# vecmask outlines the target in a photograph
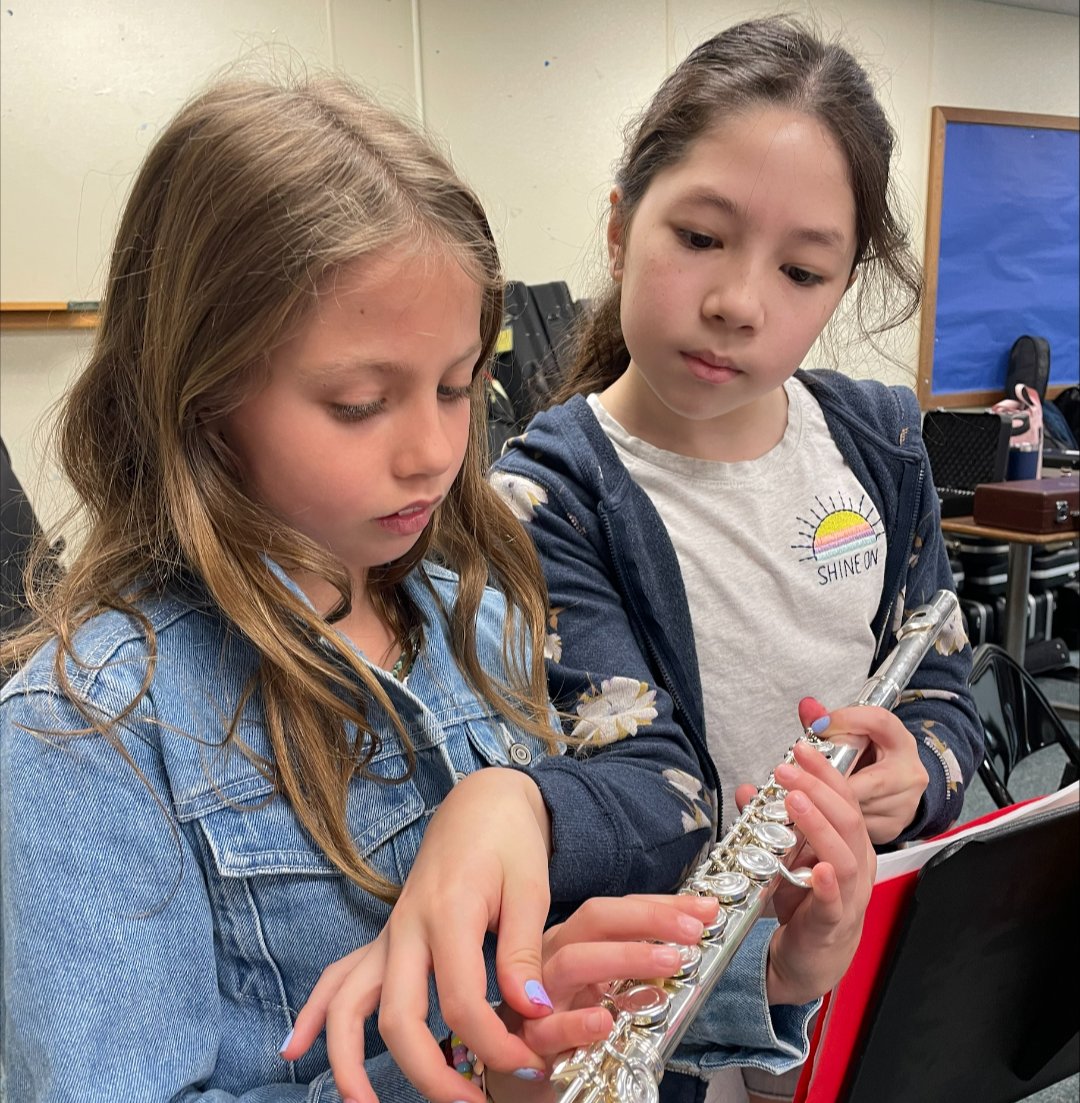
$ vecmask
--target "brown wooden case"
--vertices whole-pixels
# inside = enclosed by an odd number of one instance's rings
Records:
[[[1066,476],[982,484],[976,487],[974,501],[974,521],[981,525],[1031,533],[1080,532],[1080,473],[1071,473]]]

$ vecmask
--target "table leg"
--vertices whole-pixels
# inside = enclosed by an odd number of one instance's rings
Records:
[[[1004,648],[1023,666],[1027,632],[1027,615],[1032,549],[1030,544],[1014,542],[1009,544],[1004,632]]]

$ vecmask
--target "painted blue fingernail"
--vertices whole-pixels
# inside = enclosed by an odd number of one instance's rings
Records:
[[[279,1055],[287,1048],[293,1037],[293,1030],[290,1029],[278,1048]]]
[[[529,1002],[536,1006],[554,1010],[552,1002],[542,984],[536,980],[528,980],[524,986],[524,990]]]
[[[536,1082],[546,1079],[546,1074],[541,1070],[533,1068],[522,1068],[514,1071],[513,1075],[519,1079]]]
[[[811,723],[809,728],[815,735],[819,735],[825,731],[830,726],[831,720],[830,716],[824,715]]]

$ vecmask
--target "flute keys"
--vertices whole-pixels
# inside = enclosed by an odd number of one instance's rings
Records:
[[[700,885],[703,892],[716,897],[722,904],[733,905],[741,903],[747,896],[751,887],[749,878],[744,874],[737,871],[723,871],[701,879],[694,884]]]
[[[775,855],[760,847],[748,846],[739,848],[736,854],[736,860],[742,871],[750,878],[756,881],[766,881],[770,879],[779,871],[780,863]]]
[[[797,844],[796,834],[785,824],[774,822],[760,822],[753,825],[752,833],[757,842],[765,849],[780,856]]]
[[[633,987],[615,996],[612,1001],[617,1011],[628,1016],[636,1026],[650,1027],[655,1026],[665,1021],[670,1007],[670,996],[660,986],[643,984]]]
[[[615,1077],[615,1098],[623,1103],[659,1103],[659,1086],[649,1070],[636,1064],[626,1064],[619,1068]]]
[[[791,822],[785,805],[783,799],[769,801],[762,806],[758,814],[762,820],[774,823],[778,823],[786,825]]]
[[[702,958],[702,953],[698,945],[690,945],[674,944],[680,953],[680,965],[678,971],[672,975],[674,980],[690,980],[697,976]]]
[[[795,886],[804,889],[810,889],[812,886],[812,870],[807,867],[801,867],[791,870],[781,864],[778,871],[782,877]]]
[[[727,925],[727,913],[721,909],[717,913],[713,921],[704,923],[703,940],[716,941],[722,938]]]
[[[698,974],[703,954],[697,945],[688,945],[676,943],[662,943],[662,945],[669,947],[678,951],[680,956],[680,963],[677,971],[671,974],[671,979],[678,981],[692,980]]]

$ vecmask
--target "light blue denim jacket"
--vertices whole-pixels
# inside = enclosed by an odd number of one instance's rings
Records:
[[[119,728],[123,755],[98,734],[40,736],[86,728],[52,677],[53,646],[43,649],[6,685],[0,698],[0,868],[3,896],[0,1084],[9,1103],[165,1103],[338,1101],[322,1039],[297,1063],[281,1060],[277,1050],[324,967],[378,935],[390,908],[346,881],[308,837],[290,808],[247,756],[219,742],[257,660],[253,648],[210,605],[167,594],[143,606],[157,636],[158,655],[147,693]],[[589,759],[545,755],[541,743],[510,729],[470,690],[452,659],[440,605],[454,602],[456,577],[430,565],[407,583],[426,620],[425,642],[405,685],[379,674],[418,752],[415,773],[395,785],[355,779],[346,811],[360,853],[385,877],[400,883],[411,867],[429,817],[460,776],[490,765],[528,764],[552,813],[554,848],[551,871],[553,898],[569,902],[597,892],[661,891],[673,884],[705,840],[680,828],[679,796],[668,792],[664,768],[694,769],[692,750],[666,740],[663,748],[628,739]],[[805,1012],[768,1016],[761,994],[767,928],[742,948],[711,1011],[730,1024],[730,1049],[694,1052],[694,1064],[746,1062],[782,1068],[804,1047]],[[126,617],[109,612],[93,619],[76,639],[83,666],[68,666],[75,693],[87,707],[113,718],[135,697],[149,667],[143,632]],[[393,1064],[372,1020],[366,1029],[367,1072],[384,1103],[415,1103],[421,1098]],[[503,600],[492,591],[483,602],[476,624],[481,661],[494,672],[502,671]],[[383,743],[370,768],[388,780],[405,774],[404,752],[389,719],[372,713]],[[248,700],[239,726],[242,739],[257,754],[271,757],[259,703]],[[432,991],[431,1028],[444,1032]],[[468,842],[462,839],[461,874],[468,877]],[[489,943],[490,998],[497,1000]],[[658,837],[654,824],[677,825]]]

